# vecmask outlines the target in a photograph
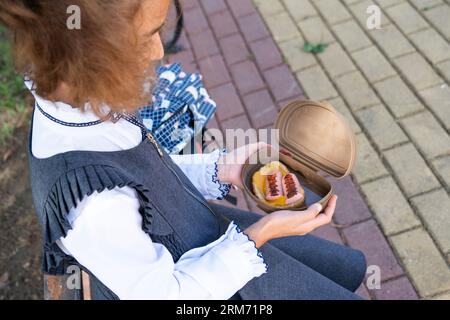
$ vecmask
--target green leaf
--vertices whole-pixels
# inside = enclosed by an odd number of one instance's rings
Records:
[[[317,54],[324,52],[325,50],[328,46],[328,44],[321,43],[315,44],[309,42],[305,42],[304,47],[303,45],[303,50],[310,53]]]

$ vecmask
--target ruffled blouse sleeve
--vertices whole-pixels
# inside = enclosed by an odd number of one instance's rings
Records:
[[[219,200],[223,199],[230,191],[231,187],[231,184],[218,180],[218,161],[220,157],[226,153],[226,149],[217,149],[211,153],[207,154],[175,155],[171,155],[172,160],[177,164],[194,185],[202,194],[206,199]]]

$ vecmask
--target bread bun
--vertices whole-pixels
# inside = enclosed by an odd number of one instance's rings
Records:
[[[305,193],[298,180],[294,174],[290,173],[287,167],[279,161],[273,161],[261,167],[261,168],[253,174],[252,181],[253,190],[256,197],[261,201],[270,206],[280,209],[297,208],[302,206],[305,200]],[[282,195],[273,200],[267,200],[266,189],[267,177],[279,171],[281,173],[283,181],[288,174],[292,174],[295,178],[289,179],[290,183],[292,179],[296,179],[293,182],[295,186],[294,196],[292,196],[292,189],[290,195],[291,201],[287,197],[286,190],[282,190]]]

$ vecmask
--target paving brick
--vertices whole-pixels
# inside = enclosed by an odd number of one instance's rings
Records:
[[[447,17],[450,17],[450,7],[447,3],[447,5],[443,5],[435,7],[429,10],[423,12],[433,26],[439,30],[446,38],[446,39],[450,41],[450,19]]]
[[[383,150],[391,147],[397,144],[408,141],[407,137],[383,105],[377,105],[372,107],[361,110],[355,113],[355,114],[367,131],[371,138],[379,149]]]
[[[424,100],[428,107],[432,109],[438,118],[440,119],[447,129],[450,129],[450,87],[447,85],[439,85],[432,88],[427,89],[419,93]]]
[[[220,126],[217,120],[217,117],[215,116],[212,118],[211,118],[207,125],[207,128],[210,129],[219,129],[220,131]]]
[[[262,16],[267,17],[275,15],[281,12],[285,11],[285,10],[280,0],[264,1],[266,0],[254,0],[254,2],[262,15]]]
[[[239,34],[235,34],[228,37],[221,39],[219,43],[227,64],[230,65],[243,61],[249,58],[250,54],[245,43],[243,38]]]
[[[342,0],[345,5],[347,5],[347,6],[358,2],[362,0]]]
[[[415,33],[409,36],[409,37],[418,49],[434,64],[445,60],[450,59],[450,44],[440,35],[433,29],[427,29],[422,31]]]
[[[450,190],[450,156],[446,156],[433,160],[432,163],[439,176],[444,182],[448,190],[449,188]]]
[[[169,63],[181,63],[184,69],[184,66],[190,64],[195,63],[195,60],[193,54],[191,50],[185,50],[178,52],[179,53],[169,55],[168,58]]]
[[[422,229],[416,229],[391,237],[391,241],[397,253],[411,277],[420,296],[423,297],[435,294],[439,292],[450,290],[450,270],[430,237],[426,231]]]
[[[183,71],[185,71],[187,73],[199,73],[199,67],[194,61],[193,63],[183,64]]]
[[[293,20],[287,12],[283,12],[276,15],[268,17],[266,20],[267,25],[272,34],[273,38],[276,42],[279,42],[299,37],[300,34]]]
[[[278,109],[280,110],[284,108],[286,106],[292,102],[297,101],[302,101],[306,100],[306,99],[303,94],[297,96],[278,102],[277,101]]]
[[[352,129],[354,133],[358,133],[362,131],[359,125],[355,120],[349,109],[346,105],[342,98],[338,97],[333,99],[328,100],[328,101],[345,119]]]
[[[300,39],[292,39],[285,42],[279,43],[280,49],[286,61],[290,67],[293,72],[297,72],[298,71],[309,67],[318,64],[313,54],[305,52],[303,49],[303,41]]]
[[[355,21],[351,20],[346,22],[345,22],[332,26],[332,28],[342,43],[345,48],[350,52],[351,52],[367,47],[371,45],[371,41],[365,34],[363,30],[359,27]]]
[[[403,2],[397,5],[387,8],[386,11],[387,13],[398,27],[406,34],[409,34],[428,27],[428,24],[414,8],[407,2]]]
[[[370,82],[373,83],[387,78],[396,75],[396,72],[382,54],[376,47],[372,46],[371,47],[355,52],[352,55],[357,64],[362,71]]]
[[[182,48],[183,50],[187,50],[191,49],[191,46],[186,34],[186,32],[187,31],[183,30],[180,36],[178,43]]]
[[[316,44],[320,43],[324,43],[328,44],[334,42],[335,40],[328,28],[321,19],[320,17],[310,17],[310,18],[302,20],[296,23],[302,32],[304,37],[308,42]]]
[[[187,12],[184,16],[184,20],[185,30],[187,30],[188,34],[191,36],[195,35],[205,30],[209,29],[209,26],[206,18],[202,10],[199,6],[197,6]]]
[[[265,89],[247,95],[243,97],[244,103],[248,112],[250,119],[252,123],[255,128],[263,128],[274,123],[278,113],[278,110],[275,104],[268,91]]]
[[[360,25],[362,25],[366,32],[374,32],[380,29],[369,30],[366,28],[367,22],[367,20],[369,16],[367,12],[368,7],[374,4],[375,3],[371,0],[364,0],[355,3],[349,6],[350,11],[352,12],[355,18],[359,21]],[[381,14],[381,26],[379,27],[384,28],[387,24],[391,23],[390,22],[386,14]]]
[[[357,159],[354,167],[352,171],[354,177],[358,184],[361,184],[367,181],[375,179],[388,174],[384,166],[379,158],[377,154],[363,133],[356,135],[357,143]]]
[[[297,78],[301,85],[305,93],[310,99],[315,100],[323,100],[333,98],[338,96],[338,94],[329,80],[323,71],[319,66],[317,66],[307,69],[301,71],[296,74]]]
[[[406,0],[376,0],[377,4],[378,4],[383,8],[384,8],[395,5],[396,4],[404,2]]]
[[[209,17],[210,22],[213,30],[215,34],[218,39],[237,33],[238,29],[236,24],[230,12],[228,11],[223,11],[215,14]]]
[[[412,144],[408,143],[408,144],[400,146],[385,152],[384,155],[389,164],[393,170],[402,188],[408,197],[429,191],[436,188],[440,187],[440,184],[423,159]]]
[[[446,293],[439,295],[432,298],[434,300],[450,300],[450,293]]]
[[[356,291],[355,293],[361,297],[366,300],[371,300],[371,297],[368,290],[367,289],[363,283]]]
[[[450,60],[443,62],[438,64],[437,67],[441,75],[446,79],[447,83],[450,83]]]
[[[339,43],[333,43],[323,52],[317,55],[318,58],[331,78],[334,78],[340,75],[356,70],[356,67],[353,63],[349,57],[342,48]]]
[[[227,83],[208,90],[211,96],[217,104],[217,109],[216,113],[220,121],[242,114],[245,112],[244,108],[240,100],[237,92],[235,88],[232,83]]]
[[[224,121],[221,121],[221,126],[224,131],[226,136],[226,130],[233,129],[240,129],[247,130],[252,128],[252,127],[246,115],[244,114],[239,116],[228,119]],[[229,149],[232,150],[235,146],[231,145]],[[227,145],[231,142],[227,141],[226,141]]]
[[[414,214],[411,208],[393,179],[390,176],[361,185],[361,189],[366,198],[369,205],[373,211],[383,230],[386,235],[390,235],[415,227],[420,226],[420,221]]]
[[[243,34],[245,39],[250,42],[270,36],[270,34],[266,27],[265,23],[263,21],[257,12],[256,14],[253,14],[239,18],[238,22],[240,29]]]
[[[351,177],[346,177],[342,179],[327,178],[333,186],[334,192],[339,197],[334,217],[335,222],[341,225],[348,225],[363,221],[371,218],[371,214],[367,206],[352,181]]]
[[[265,87],[265,85],[261,77],[255,64],[251,61],[248,60],[243,62],[236,64],[230,67],[230,71],[235,82],[239,92],[243,95],[256,90],[261,89]]]
[[[422,218],[427,229],[436,241],[438,245],[444,253],[450,253],[450,220],[449,218],[450,198],[443,188],[435,191],[411,198],[412,203],[416,207],[419,214]]]
[[[252,2],[252,0],[227,0],[230,9],[235,17],[237,18],[248,15],[256,13],[256,10]]]
[[[286,7],[289,12],[293,17],[295,21],[300,21],[307,18],[317,15],[317,11],[315,9],[308,0],[283,0],[284,3]]]
[[[226,4],[224,0],[202,0],[201,3],[207,15],[209,15],[222,11],[226,10],[227,8]]]
[[[199,2],[197,1],[199,0],[190,0],[188,1],[184,1],[183,4],[183,9],[187,11],[192,8],[195,8],[200,6]]]
[[[336,228],[335,228],[330,225],[326,225],[314,230],[311,234],[311,235],[330,241],[336,243],[343,244],[340,236]]]
[[[371,88],[367,82],[359,72],[353,72],[336,78],[334,80],[341,94],[347,102],[352,111],[356,111],[364,107],[375,105],[380,103],[380,101]]]
[[[330,25],[345,21],[351,19],[351,16],[347,10],[344,5],[343,5],[338,1],[321,0],[317,0],[313,2],[322,15]]]
[[[413,87],[417,90],[421,90],[442,83],[442,80],[433,69],[420,54],[416,53],[413,53],[397,58],[393,60],[402,73]],[[410,67],[414,65],[414,68]]]
[[[386,55],[390,58],[398,57],[405,54],[414,52],[415,50],[408,40],[398,29],[394,24],[385,26],[381,29],[376,29],[369,33],[374,40],[381,48]]]
[[[450,153],[450,138],[435,119],[429,112],[424,112],[411,116],[401,120],[403,126],[413,141],[424,154],[427,159],[431,159],[440,155],[444,155]]]
[[[402,277],[385,282],[381,284],[381,288],[378,290],[373,290],[375,296],[377,300],[417,300],[418,296],[414,289],[414,288],[409,280],[406,276],[402,276]]]
[[[258,65],[261,70],[265,70],[272,67],[282,64],[283,60],[277,46],[274,42],[272,38],[268,37],[269,38],[262,39],[251,43],[250,47]]]
[[[407,86],[400,77],[393,77],[374,84],[376,90],[396,118],[403,117],[407,115],[425,109],[421,103],[413,93]]]
[[[347,228],[343,229],[344,236],[350,246],[360,250],[365,254],[368,266],[373,265],[379,266],[381,271],[381,280],[383,281],[403,274],[403,271],[396,259],[384,236],[374,220],[371,220],[354,225]]]
[[[422,11],[423,10],[425,11],[430,9],[430,8],[443,3],[442,0],[411,0],[411,2],[416,8],[417,9]]]
[[[217,55],[219,52],[219,48],[213,35],[209,29],[204,31],[196,34],[190,37],[191,42],[195,56],[198,61],[206,57]]]
[[[205,84],[208,88],[212,88],[219,85],[226,83],[230,81],[230,77],[227,69],[223,60],[222,56],[216,54],[216,56],[205,58],[199,61],[200,70],[202,74]]]
[[[276,101],[281,101],[301,94],[298,84],[296,80],[289,69],[286,65],[280,65],[282,66],[275,67],[262,73]]]

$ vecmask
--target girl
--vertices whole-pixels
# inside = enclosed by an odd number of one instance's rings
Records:
[[[0,0],[0,20],[13,34],[17,64],[21,72],[27,75],[26,85],[34,95],[36,103],[30,130],[29,155],[34,205],[43,228],[44,244],[43,272],[52,275],[65,275],[74,266],[81,268],[88,276],[90,285],[88,296],[97,299],[358,299],[354,292],[360,285],[365,273],[365,260],[362,253],[306,234],[331,221],[338,197],[333,196],[325,209],[316,203],[304,211],[279,211],[263,217],[253,213],[210,204],[205,199],[223,198],[231,184],[241,186],[240,175],[242,164],[249,156],[266,145],[261,143],[241,147],[228,154],[222,149],[203,155],[169,156],[145,129],[136,111],[148,101],[147,93],[155,63],[164,55],[159,32],[166,18],[170,0]],[[67,28],[68,7],[80,9],[80,28]]]

